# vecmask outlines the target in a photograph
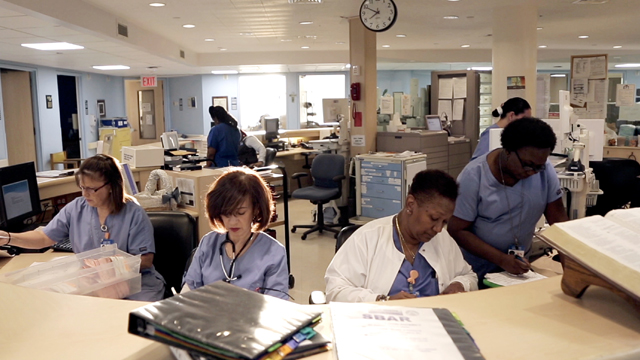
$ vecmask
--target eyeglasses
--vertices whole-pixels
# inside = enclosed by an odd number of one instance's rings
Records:
[[[517,151],[514,151],[521,165],[521,166],[525,172],[536,172],[534,173],[543,172],[546,168],[546,164],[540,165],[525,165],[521,159]]]
[[[109,182],[105,183],[101,186],[97,188],[86,187],[82,186],[77,186],[80,188],[81,192],[86,192],[92,194],[96,193],[98,191],[110,183],[107,183]]]

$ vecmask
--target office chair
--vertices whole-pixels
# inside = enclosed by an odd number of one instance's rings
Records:
[[[264,163],[263,167],[264,166],[268,166],[272,165],[275,160],[277,154],[277,150],[272,148],[266,148],[266,153]]]
[[[190,259],[192,252],[196,247],[198,242],[196,221],[190,214],[180,211],[158,211],[158,212],[147,212],[153,226],[156,251],[154,258],[154,265],[156,269],[164,278],[166,282],[165,293],[165,298],[172,295],[171,290],[172,286],[176,291],[180,291],[183,276],[187,262]]]
[[[300,239],[305,240],[308,234],[317,231],[321,233],[326,230],[335,233],[336,238],[339,230],[331,228],[337,226],[341,226],[338,224],[324,224],[323,205],[342,196],[342,180],[345,179],[344,170],[344,156],[335,154],[320,154],[314,158],[311,168],[311,172],[314,182],[312,186],[302,188],[300,178],[309,175],[306,173],[295,173],[291,178],[297,180],[299,188],[290,195],[294,198],[310,200],[312,203],[317,205],[316,225],[299,225],[293,226],[291,232],[294,233],[299,228],[306,228],[311,229],[304,232]]]
[[[637,161],[629,159],[610,158],[606,158],[601,161],[590,161],[590,165],[596,178],[599,182],[600,189],[603,191],[603,195],[598,196],[595,206],[587,208],[587,215],[604,215],[611,210],[615,209],[619,209],[631,202],[631,207],[636,207],[640,206],[640,173],[640,165]]]

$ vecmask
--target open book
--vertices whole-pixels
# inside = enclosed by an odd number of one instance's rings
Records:
[[[556,224],[543,232],[542,237],[552,245],[586,268],[637,298],[640,298],[640,207],[631,209],[612,210],[604,217],[598,215]]]

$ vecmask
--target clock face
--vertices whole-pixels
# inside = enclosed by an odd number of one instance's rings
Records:
[[[388,30],[395,23],[397,16],[397,8],[393,0],[364,0],[360,8],[360,19],[364,26],[373,31],[380,32]]]

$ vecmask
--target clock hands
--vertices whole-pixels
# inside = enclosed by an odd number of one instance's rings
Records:
[[[381,14],[380,13],[379,9],[378,11],[377,9],[374,13],[369,19],[371,19],[377,15]],[[374,11],[371,9],[370,9],[370,10]]]

